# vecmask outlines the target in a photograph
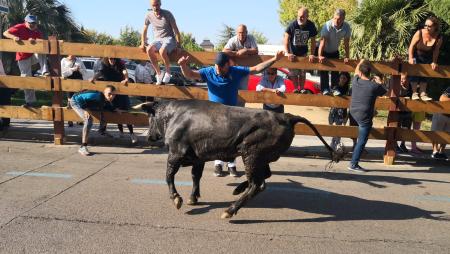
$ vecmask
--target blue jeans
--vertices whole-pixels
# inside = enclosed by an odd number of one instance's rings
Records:
[[[362,152],[364,149],[367,142],[370,131],[372,127],[372,124],[365,124],[357,123],[359,124],[358,131],[358,135],[357,142],[353,151],[351,165],[353,166],[358,165]]]

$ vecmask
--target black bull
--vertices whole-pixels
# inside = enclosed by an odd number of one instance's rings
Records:
[[[175,188],[174,179],[176,174],[181,166],[192,166],[193,189],[188,204],[192,205],[197,204],[200,193],[200,181],[204,168],[205,162],[215,160],[230,161],[241,155],[244,164],[247,181],[243,182],[233,191],[234,195],[246,192],[222,214],[222,218],[231,218],[248,201],[264,189],[265,185],[265,180],[271,176],[269,163],[278,160],[283,152],[289,148],[295,135],[294,130],[295,123],[303,123],[309,126],[324,144],[334,162],[338,162],[342,155],[338,155],[325,141],[314,126],[305,118],[289,114],[281,114],[263,110],[226,106],[208,101],[188,100],[166,101],[142,104],[134,108],[141,108],[149,114],[149,140],[154,141],[164,139],[165,144],[168,148],[168,156],[166,178],[171,198],[178,210],[181,206],[183,201]]]

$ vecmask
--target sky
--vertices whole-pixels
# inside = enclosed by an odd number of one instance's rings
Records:
[[[199,45],[205,39],[210,39],[215,45],[219,39],[220,32],[223,28],[223,24],[231,26],[235,28],[240,24],[246,24],[249,31],[255,30],[263,33],[269,39],[268,44],[281,44],[283,36],[284,30],[279,21],[278,8],[278,0],[230,0],[226,1],[208,0],[194,0],[190,1],[180,0],[162,0],[162,8],[171,11],[175,18],[180,31],[187,33],[192,33]],[[85,28],[107,33],[117,38],[120,33],[120,29],[127,25],[139,31],[142,29],[145,16],[150,6],[150,0],[60,0],[69,7],[76,22]],[[148,38],[152,39],[152,32],[149,28]]]

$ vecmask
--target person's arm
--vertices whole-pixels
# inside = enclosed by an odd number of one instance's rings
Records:
[[[344,37],[344,48],[345,54],[344,63],[348,63],[349,62],[350,50],[350,37],[346,37],[345,39]]]
[[[66,78],[72,75],[73,73],[73,69],[69,66],[67,61],[66,58],[63,58],[61,61],[61,73],[63,78]]]
[[[256,74],[261,72],[265,70],[271,66],[277,61],[281,59],[284,55],[284,52],[282,51],[278,51],[274,57],[255,66],[249,68],[250,72],[250,74]]]
[[[434,49],[433,54],[433,63],[432,61],[431,66],[433,70],[437,70],[438,66],[438,59],[440,48],[442,44],[442,38],[438,38],[440,39],[435,43],[437,43]]]
[[[356,67],[354,72],[356,76],[361,77],[361,74],[359,69],[360,65],[364,62],[364,59],[360,59],[360,61]]]
[[[128,84],[128,72],[126,68],[124,68],[122,72],[124,78],[121,82],[121,84],[126,85]]]
[[[141,43],[139,47],[140,48],[145,52],[146,51],[145,46],[145,45],[147,41],[147,35],[148,29],[148,25],[145,24],[142,30],[141,37]]]
[[[233,42],[233,38],[235,37],[231,38],[227,41],[227,42],[222,51],[223,52],[227,55],[231,57],[236,57],[237,55],[237,51],[232,49],[234,49]]]
[[[418,30],[413,37],[410,44],[408,52],[408,60],[409,64],[414,64],[414,50],[416,45],[419,41],[420,37],[420,30]]]
[[[10,32],[10,30],[8,30],[4,32],[3,35],[6,38],[11,39],[17,42],[21,40],[19,37]]]
[[[197,70],[193,70],[189,67],[187,65],[189,58],[189,56],[182,56],[178,61],[178,63],[180,66],[183,74],[186,78],[191,79],[197,80],[202,79],[201,75],[200,74]]]
[[[178,47],[181,47],[181,35],[179,31],[178,26],[177,26],[175,18],[172,15],[172,20],[171,25],[176,38],[177,43]]]
[[[290,42],[290,37],[289,33],[285,32],[284,37],[283,43],[284,47],[286,53],[288,58],[291,62],[294,61],[295,57],[295,55],[293,55],[290,49],[290,45],[289,40]]]
[[[318,51],[318,55],[319,63],[323,63],[326,58],[323,55],[323,51],[325,46],[326,40],[326,38],[325,37],[321,37]]]

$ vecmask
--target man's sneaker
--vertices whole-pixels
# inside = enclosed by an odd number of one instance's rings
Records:
[[[170,81],[171,75],[168,73],[166,71],[163,77],[162,81],[164,84],[168,84]]]
[[[40,77],[46,77],[50,76],[50,73],[49,72],[45,72],[41,74],[40,73]]]
[[[223,175],[222,165],[220,164],[216,165],[215,165],[214,176],[218,177],[222,177]]]
[[[414,92],[411,97],[412,100],[419,100],[420,98],[417,92]]]
[[[325,90],[325,92],[324,90],[322,94],[325,95],[331,95],[330,91],[329,90]]]
[[[161,85],[163,81],[163,73],[158,74],[160,75],[156,74],[156,85]]]
[[[424,92],[420,94],[420,99],[423,101],[430,101],[433,99],[431,98]]]
[[[137,137],[135,134],[130,134],[130,136],[132,144],[136,144],[138,142],[138,138]]]
[[[348,170],[360,173],[365,173],[366,171],[366,170],[357,164],[356,165],[352,165],[348,166]]]
[[[433,153],[431,157],[435,159],[443,160],[447,160],[448,158],[446,154],[442,153],[434,152],[436,153]]]
[[[81,146],[78,151],[81,155],[86,156],[92,155],[91,154],[88,150],[86,146]]]
[[[334,90],[333,92],[333,96],[341,96],[342,95],[340,91],[338,90]]]
[[[229,172],[230,176],[234,177],[238,177],[238,176],[237,172],[236,167],[228,167]]]

